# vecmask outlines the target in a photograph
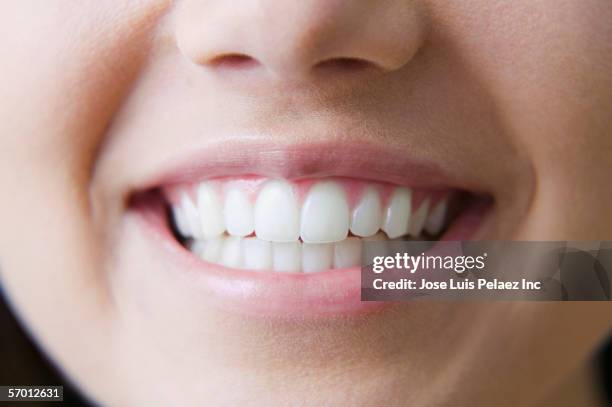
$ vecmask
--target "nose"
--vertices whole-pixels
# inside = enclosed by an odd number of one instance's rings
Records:
[[[413,58],[423,41],[426,28],[425,13],[420,9],[418,0],[248,0],[237,2],[222,0],[185,0],[179,5],[176,36],[179,48],[186,57],[197,64],[211,68],[251,69],[265,67],[266,71],[281,79],[290,79],[307,77],[326,67],[340,67],[342,71],[369,67],[382,72],[390,72],[401,68]]]

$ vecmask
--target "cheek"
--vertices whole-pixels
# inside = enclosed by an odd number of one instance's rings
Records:
[[[449,26],[449,31],[440,34],[465,56],[471,69],[489,91],[496,105],[505,133],[525,156],[530,158],[537,181],[537,189],[524,235],[534,238],[569,239],[603,239],[611,237],[612,219],[606,208],[612,207],[612,194],[608,179],[612,169],[609,153],[612,149],[612,40],[612,2],[601,0],[521,1],[519,6],[500,1],[483,3],[477,0],[466,2],[454,1],[436,12],[453,21],[461,21],[463,25]],[[469,14],[470,8],[479,12]]]
[[[88,191],[95,155],[114,110],[140,66],[148,37],[148,23],[163,9],[147,6],[109,14],[113,7],[56,1],[42,3],[31,0],[0,6],[11,10],[0,10],[0,49],[4,50],[0,67],[0,95],[3,102],[0,111],[0,186],[2,205],[0,213],[0,255],[2,271],[2,283],[20,314],[34,330],[35,336],[45,338],[45,344],[59,354],[81,347],[90,341],[75,342],[69,329],[58,330],[56,326],[82,326],[85,337],[89,327],[102,322],[99,308],[107,303],[101,271],[103,256],[100,231],[96,226]],[[99,326],[89,331],[93,335],[101,330]],[[120,22],[114,18],[114,14],[122,16]]]
[[[54,174],[66,168],[83,170],[72,175],[77,181],[86,182],[89,175],[86,170],[90,167],[97,146],[120,99],[137,72],[146,50],[148,32],[145,23],[153,18],[149,9],[110,13],[111,7],[97,7],[73,4],[68,6],[58,1],[50,2],[47,10],[41,10],[37,1],[26,1],[10,6],[11,10],[0,17],[0,24],[5,32],[0,38],[0,47],[7,52],[0,67],[0,86],[4,99],[11,102],[3,105],[1,110],[2,148],[11,152],[12,159],[2,163],[10,168],[27,167],[28,172],[40,171],[41,180],[52,175],[45,170],[52,168]],[[121,21],[113,16],[122,15]]]

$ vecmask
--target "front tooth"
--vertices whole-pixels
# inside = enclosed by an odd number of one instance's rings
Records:
[[[372,236],[377,233],[381,226],[382,220],[382,211],[380,199],[378,192],[374,188],[370,187],[364,191],[360,200],[353,210],[352,214],[350,230],[354,235],[364,237]]]
[[[185,216],[186,223],[188,232],[186,236],[191,236],[197,238],[202,238],[202,232],[200,218],[197,207],[196,206],[186,193],[183,193],[181,197],[180,206],[182,211]]]
[[[411,190],[403,187],[398,187],[393,193],[385,211],[385,220],[382,229],[386,232],[387,236],[391,239],[404,235],[408,232],[408,225],[410,221],[411,213]]]
[[[239,237],[231,236],[224,239],[221,255],[220,262],[223,266],[231,268],[240,268],[243,263],[242,240],[243,239]]]
[[[244,239],[242,243],[243,245],[244,255],[243,262],[244,268],[252,270],[270,270],[272,267],[272,249],[271,242],[262,240],[254,237]]]
[[[225,227],[230,235],[239,236],[246,236],[251,234],[254,230],[253,219],[253,206],[247,195],[242,189],[237,186],[233,186],[228,189],[225,196],[224,215],[225,223]]]
[[[272,243],[273,271],[291,272],[301,272],[301,263],[302,259],[301,248],[302,244],[299,242],[274,242]]]
[[[194,248],[194,252],[199,255],[202,259],[212,263],[215,263],[219,261],[223,248],[224,242],[224,238],[217,238],[215,239],[210,239],[205,241],[201,240],[198,240]]]
[[[339,241],[343,240],[347,237],[349,225],[349,209],[343,188],[335,182],[319,182],[311,187],[304,201],[301,214],[301,225],[300,236],[304,242],[315,243],[325,243]]]
[[[332,267],[333,255],[333,244],[327,243],[320,244],[316,243],[303,243],[302,248],[302,271],[307,273],[310,272],[316,272],[328,270]]]
[[[433,235],[437,235],[442,229],[446,215],[447,208],[448,204],[446,199],[442,199],[432,210],[429,215],[426,221],[425,225],[425,229],[429,234]]]
[[[212,238],[221,235],[225,230],[222,213],[222,206],[217,192],[211,183],[201,183],[198,189],[198,207],[201,225],[202,235],[205,238]]]
[[[279,242],[297,241],[299,238],[299,214],[297,201],[291,185],[284,181],[275,180],[267,182],[259,194],[255,204],[254,213],[254,220],[255,232],[258,238],[265,240]]]
[[[419,208],[412,216],[410,220],[409,230],[409,234],[414,237],[418,237],[421,233],[426,220],[429,209],[429,199],[425,199]]]
[[[353,237],[350,237],[342,241],[334,244],[334,257],[333,264],[334,268],[345,268],[356,267],[361,264],[361,239]]]

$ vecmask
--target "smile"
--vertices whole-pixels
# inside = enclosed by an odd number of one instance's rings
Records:
[[[224,308],[237,306],[241,311],[280,315],[297,315],[351,312],[366,309],[373,305],[360,302],[360,280],[362,244],[371,240],[465,240],[475,238],[492,205],[490,197],[444,181],[444,175],[408,161],[391,160],[388,153],[371,149],[366,152],[345,148],[341,154],[329,148],[300,148],[301,154],[295,155],[289,150],[273,150],[274,161],[269,159],[270,148],[251,145],[249,156],[224,149],[196,157],[187,167],[180,165],[131,196],[130,211],[144,226],[142,238],[151,242],[151,253],[181,275],[187,272],[191,290],[206,292],[208,299],[219,299]]]

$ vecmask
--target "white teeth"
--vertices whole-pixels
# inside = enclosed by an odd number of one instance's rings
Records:
[[[190,230],[188,221],[183,209],[181,205],[177,205],[172,207],[172,213],[175,225],[180,235],[184,237],[189,237],[192,235]]]
[[[299,242],[276,242],[272,244],[272,251],[273,263],[272,268],[274,271],[291,272],[297,272],[301,271],[301,263],[302,257],[301,248],[302,244]]]
[[[254,215],[255,232],[258,238],[269,241],[280,242],[297,241],[299,237],[299,217],[298,204],[292,186],[286,181],[268,181],[260,192],[255,204]]]
[[[231,236],[224,239],[221,255],[220,264],[227,267],[234,268],[241,268],[242,266],[243,255],[242,250],[242,238],[238,237]]]
[[[225,227],[230,235],[237,236],[248,236],[254,231],[253,210],[253,206],[246,193],[240,188],[235,186],[230,188],[226,191],[225,200],[224,211]]]
[[[221,235],[225,230],[222,213],[222,206],[217,192],[211,183],[202,183],[198,188],[198,208],[201,225],[202,235],[205,238],[212,238]]]
[[[381,226],[382,220],[382,211],[380,199],[378,192],[372,187],[368,187],[363,193],[359,201],[353,210],[351,220],[350,232],[357,236],[366,237],[376,234]]]
[[[311,187],[304,201],[301,214],[301,225],[300,236],[304,242],[313,243],[323,243],[334,242],[343,240],[347,237],[349,225],[349,209],[343,188],[335,182],[319,182]]]
[[[201,224],[199,214],[197,209],[195,205],[185,192],[181,195],[180,207],[184,215],[186,224],[185,226],[186,232],[185,237],[190,237],[190,236],[198,238],[202,236]]]
[[[436,235],[440,233],[444,225],[444,221],[446,216],[447,208],[447,199],[442,199],[432,210],[429,215],[426,221],[425,225],[425,229],[428,233],[432,235]]]
[[[392,239],[404,235],[408,232],[408,226],[411,215],[411,190],[403,187],[398,187],[393,193],[385,211],[385,221],[382,230],[386,232],[387,236]]]
[[[302,271],[306,273],[324,271],[329,269],[332,267],[333,255],[333,244],[325,243],[320,244],[314,243],[302,243]]]
[[[196,187],[197,205],[190,196],[195,192],[181,192],[179,203],[171,208],[177,231],[185,238],[188,249],[206,261],[232,268],[255,270],[272,270],[280,272],[317,272],[332,269],[346,269],[360,266],[363,242],[395,240],[410,235],[417,238],[425,230],[432,235],[437,235],[445,226],[448,207],[448,198],[441,200],[432,208],[430,198],[426,196],[419,208],[412,212],[412,190],[406,187],[395,187],[384,208],[377,185],[366,185],[351,211],[344,185],[337,181],[320,181],[313,183],[305,195],[301,207],[298,201],[298,187],[284,180],[268,180],[262,186],[253,205],[250,195],[251,190],[243,188],[244,183],[232,181],[226,186],[217,181],[203,182]],[[348,237],[349,229],[353,236]]]
[[[272,267],[272,245],[270,242],[251,237],[245,239],[242,241],[244,252],[243,264],[246,269],[257,270],[270,270]]]
[[[333,267],[339,269],[361,266],[361,239],[352,237],[350,237],[342,241],[334,244],[334,254]]]
[[[429,199],[425,199],[417,211],[413,214],[410,220],[409,230],[409,234],[414,237],[418,237],[421,233],[426,220],[429,209]]]
[[[279,272],[314,272],[325,271],[333,268],[342,269],[357,267],[361,265],[361,238],[351,237],[335,244],[329,243],[271,242],[262,240],[255,237],[245,238],[230,236],[207,240],[193,240],[188,245],[189,250],[206,261],[219,264],[229,268],[266,271],[273,270]]]
[[[196,241],[197,248],[195,253],[199,255],[202,259],[212,263],[215,263],[219,261],[223,248],[224,239],[211,239],[206,241],[200,240]]]

